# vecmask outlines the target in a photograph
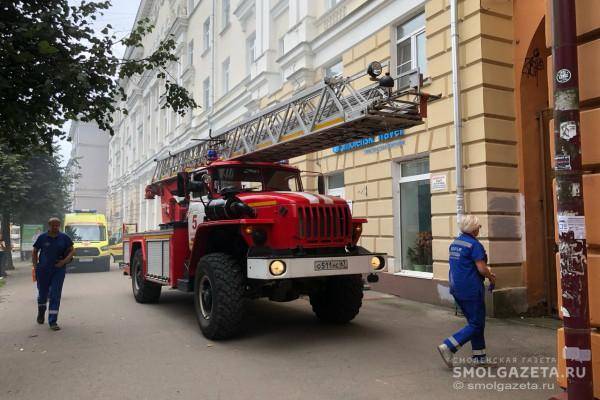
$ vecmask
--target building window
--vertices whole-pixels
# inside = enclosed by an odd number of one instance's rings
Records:
[[[327,8],[330,9],[334,7],[338,4],[342,2],[344,0],[327,0]]]
[[[285,42],[284,37],[281,37],[278,41],[278,53],[279,57],[283,56],[285,53]]]
[[[188,15],[192,14],[193,11],[195,7],[196,0],[188,0]]]
[[[256,58],[255,54],[256,40],[255,34],[252,34],[247,40],[246,45],[246,49],[247,53],[246,57],[247,61],[247,68],[246,74],[250,74],[252,64],[253,64]]]
[[[341,76],[343,72],[343,64],[341,60],[340,60],[326,68],[325,72],[325,76],[330,77],[332,77]]]
[[[223,0],[222,3],[222,20],[221,18],[222,23],[222,27],[223,31],[229,24],[230,6],[230,0]]]
[[[205,20],[205,21],[203,25],[203,50],[205,51],[209,49],[210,47],[211,34],[210,29],[210,17]]]
[[[226,95],[229,90],[230,67],[230,61],[229,56],[222,64],[222,95]]]
[[[204,108],[208,110],[211,106],[210,101],[210,78],[206,78],[203,82],[203,100]]]
[[[192,65],[193,64],[194,52],[194,43],[193,39],[188,43],[187,50],[187,61],[188,65]]]
[[[427,72],[425,27],[425,14],[423,13],[396,27],[396,74],[400,79],[400,87],[404,87],[408,85],[409,81],[408,76],[402,77],[405,74],[414,69],[418,68],[420,73],[425,76]]]
[[[328,195],[342,197],[340,198],[345,198],[345,191],[344,172],[339,172],[326,176],[326,192]]]
[[[429,160],[425,158],[400,163],[399,193],[400,209],[400,229],[401,261],[402,271],[411,271],[432,273],[432,241],[431,218],[431,206]]]

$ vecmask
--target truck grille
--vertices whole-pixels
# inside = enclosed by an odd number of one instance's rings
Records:
[[[300,238],[312,242],[333,242],[344,241],[347,237],[351,236],[351,217],[349,209],[346,205],[335,206],[321,205],[316,206],[298,207],[298,217],[299,221],[298,228],[298,234]]]
[[[98,249],[96,248],[76,248],[75,251],[75,256],[80,256],[78,257],[85,256],[98,256],[100,253]]]

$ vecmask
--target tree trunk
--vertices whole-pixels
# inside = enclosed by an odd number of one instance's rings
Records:
[[[15,270],[12,260],[12,253],[9,249],[11,248],[10,227],[10,214],[3,214],[1,226],[2,236],[6,246],[7,250],[4,257],[3,262],[3,266],[0,266],[0,276],[4,276],[6,270]]]

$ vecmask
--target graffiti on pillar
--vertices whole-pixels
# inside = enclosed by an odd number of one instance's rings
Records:
[[[522,71],[522,74],[528,77],[536,78],[536,85],[540,84],[539,83],[539,72],[544,70],[544,61],[540,54],[539,48],[534,48],[531,56],[525,58],[525,60]]]

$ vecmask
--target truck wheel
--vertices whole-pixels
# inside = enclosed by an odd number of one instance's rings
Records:
[[[247,301],[244,297],[244,285],[241,264],[237,259],[230,255],[223,253],[213,253],[204,256],[199,261],[195,276],[194,289],[194,300],[197,319],[201,330],[204,336],[209,339],[225,339],[236,335],[241,329]]]
[[[161,292],[161,285],[145,280],[143,273],[143,258],[141,249],[138,249],[134,254],[131,266],[132,287],[135,300],[140,303],[154,303],[159,300]]]
[[[357,315],[362,304],[363,292],[363,284],[361,275],[350,275],[346,276],[338,276],[329,278],[325,286],[319,291],[310,295],[310,301],[313,311],[320,320],[327,322],[340,324],[347,323],[353,319]]]

